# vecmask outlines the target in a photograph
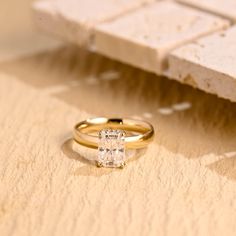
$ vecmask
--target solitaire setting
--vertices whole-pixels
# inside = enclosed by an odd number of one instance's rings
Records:
[[[125,154],[125,132],[122,130],[104,129],[99,132],[98,154],[98,158],[97,165],[100,167],[124,167],[126,155]]]
[[[85,156],[85,158],[91,161],[95,161],[98,167],[115,168],[123,168],[130,157],[131,159],[130,151],[139,149],[146,148],[153,139],[154,135],[154,130],[152,125],[147,122],[139,120],[132,119],[114,118],[109,118],[99,117],[85,120],[75,125],[74,130],[74,141],[78,144],[93,149],[97,149],[98,154],[91,159],[91,158]]]

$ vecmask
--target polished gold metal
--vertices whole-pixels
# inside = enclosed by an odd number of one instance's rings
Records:
[[[119,168],[122,169],[124,169],[126,165],[126,162],[123,162],[120,166]]]
[[[96,162],[96,166],[99,168],[103,167],[102,163],[97,161]]]
[[[100,130],[107,129],[115,129],[122,130],[126,131],[125,144],[126,149],[137,149],[144,148],[153,140],[154,134],[154,130],[152,125],[147,122],[139,120],[130,119],[114,118],[93,118],[81,122],[75,125],[74,130],[74,140],[81,145],[91,148],[96,149],[98,148],[99,139],[98,134]]]

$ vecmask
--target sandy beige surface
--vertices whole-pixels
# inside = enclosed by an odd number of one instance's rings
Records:
[[[236,105],[227,101],[166,79],[161,78],[74,47],[66,45],[60,48],[28,54],[9,60],[0,62],[0,181],[0,235],[112,235],[235,235],[236,201]],[[98,169],[86,161],[82,155],[74,152],[71,145],[71,134],[73,123],[93,115],[102,115],[137,116],[148,120],[154,124],[157,134],[153,143],[142,157],[132,162],[123,170]],[[32,33],[29,27],[27,33]],[[1,42],[1,48],[5,48]]]

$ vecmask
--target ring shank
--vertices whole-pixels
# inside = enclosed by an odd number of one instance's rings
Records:
[[[92,148],[97,149],[99,141],[98,132],[103,129],[118,129],[122,130],[127,131],[128,135],[126,135],[125,140],[125,144],[126,148],[131,149],[137,149],[146,147],[152,140],[154,136],[154,130],[152,125],[147,122],[138,120],[131,119],[111,118],[113,119],[103,118],[93,118],[81,122],[77,124],[74,128],[74,140],[78,143],[84,146]]]

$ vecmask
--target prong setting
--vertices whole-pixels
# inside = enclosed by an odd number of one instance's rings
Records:
[[[122,163],[121,164],[119,168],[121,169],[124,169],[126,165],[126,162],[124,162]]]
[[[98,161],[96,161],[96,166],[99,168],[103,167],[102,163]]]

